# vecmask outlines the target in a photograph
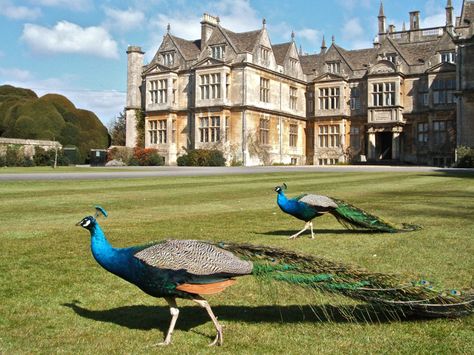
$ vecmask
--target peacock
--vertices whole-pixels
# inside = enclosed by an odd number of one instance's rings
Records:
[[[143,245],[124,248],[114,248],[108,241],[96,218],[100,213],[107,217],[107,212],[99,206],[96,215],[83,218],[78,224],[90,232],[92,253],[97,262],[108,271],[137,286],[147,294],[156,297],[163,297],[168,303],[171,315],[171,321],[164,340],[159,345],[170,345],[172,334],[179,314],[176,298],[192,300],[205,309],[212,321],[216,330],[216,337],[210,345],[223,345],[222,327],[204,296],[221,292],[235,283],[238,276],[252,275],[261,280],[281,282],[314,290],[340,294],[369,303],[387,312],[422,317],[456,317],[470,314],[473,308],[474,296],[470,293],[462,293],[458,291],[438,291],[426,282],[416,282],[406,281],[397,276],[378,273],[371,273],[363,269],[348,266],[318,257],[299,254],[295,252],[266,246],[221,242],[207,242],[195,240],[166,240]]]
[[[302,194],[290,199],[286,197],[284,191],[288,188],[284,182],[281,186],[277,186],[273,189],[277,192],[277,203],[282,211],[306,222],[304,228],[300,231],[290,236],[289,239],[294,239],[298,237],[309,228],[311,232],[311,238],[314,239],[313,225],[312,220],[327,213],[332,214],[345,228],[362,228],[378,232],[396,233],[397,232],[407,232],[421,229],[421,226],[403,223],[402,228],[398,228],[380,218],[350,204],[345,201],[322,195],[308,194]]]

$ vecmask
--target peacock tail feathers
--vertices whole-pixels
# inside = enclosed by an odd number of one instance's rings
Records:
[[[331,212],[342,225],[347,228],[355,228],[359,227],[377,231],[391,233],[412,231],[421,229],[421,226],[408,224],[404,223],[402,228],[398,228],[394,225],[385,221],[378,217],[367,212],[344,201],[336,199],[333,199],[338,207],[331,211]]]
[[[467,292],[455,291],[446,291],[438,289],[426,281],[413,281],[408,278],[396,274],[374,273],[358,267],[330,261],[326,259],[271,247],[226,243],[219,243],[218,246],[235,254],[253,263],[252,273],[260,280],[282,282],[322,292],[337,294],[370,304],[385,312],[423,317],[456,317],[469,314],[474,310],[474,295],[471,290]]]

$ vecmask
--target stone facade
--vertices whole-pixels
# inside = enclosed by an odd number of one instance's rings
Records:
[[[127,122],[127,146],[134,146],[136,138],[135,122],[138,109],[145,112],[145,146],[157,149],[171,166],[178,156],[193,148],[216,148],[223,151],[228,161],[245,165],[292,164],[333,164],[350,161],[385,161],[423,164],[448,165],[453,162],[456,144],[473,145],[472,100],[472,37],[474,2],[465,0],[460,18],[454,19],[450,0],[446,3],[446,25],[441,27],[420,29],[420,12],[410,12],[410,28],[396,31],[394,25],[387,26],[382,3],[378,15],[379,32],[372,49],[346,50],[336,44],[334,38],[327,49],[324,38],[319,54],[298,53],[293,34],[289,43],[271,44],[264,20],[260,30],[236,33],[222,27],[218,18],[205,13],[201,22],[201,39],[187,40],[172,35],[169,27],[156,54],[149,64],[143,66],[143,53],[139,47],[128,47]],[[455,96],[463,98],[456,102]]]

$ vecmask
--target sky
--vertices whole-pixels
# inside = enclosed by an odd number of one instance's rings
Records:
[[[218,0],[212,1],[198,0],[107,0],[103,1],[87,0],[0,0],[0,85],[7,84],[31,89],[41,96],[48,93],[57,93],[66,96],[79,108],[93,111],[106,126],[124,109],[126,99],[127,61],[126,50],[129,45],[140,46],[145,52],[145,64],[152,59],[161,42],[169,22],[172,35],[192,40],[200,38],[200,21],[204,12],[219,16],[223,27],[235,32],[251,31],[261,28],[264,17],[272,45],[289,41],[294,30],[296,43],[306,54],[319,52],[324,34],[328,48],[334,35],[336,45],[348,49],[370,48],[377,33],[377,17],[381,0]],[[420,10],[421,27],[444,26],[446,0],[384,0],[383,5],[388,24],[395,24],[397,30],[401,30],[404,21],[409,28],[409,11]],[[455,17],[460,15],[462,0],[453,0]]]

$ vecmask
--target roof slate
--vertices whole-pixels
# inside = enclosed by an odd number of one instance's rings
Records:
[[[272,45],[273,55],[274,53],[275,59],[277,64],[282,65],[290,47],[292,42],[287,42],[289,43],[285,43]]]

